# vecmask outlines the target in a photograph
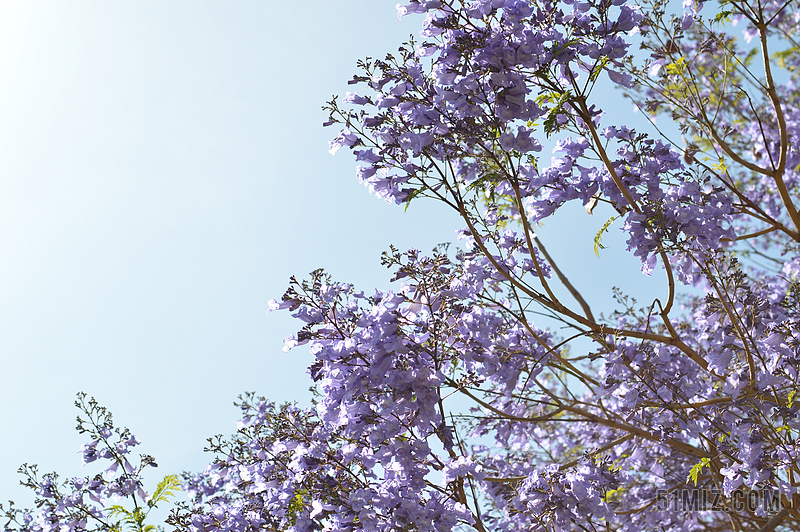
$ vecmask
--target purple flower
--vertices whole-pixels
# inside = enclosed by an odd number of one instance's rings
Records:
[[[363,97],[351,92],[347,92],[343,100],[346,103],[351,103],[357,105],[363,105],[371,103],[369,98]]]
[[[343,129],[337,137],[333,141],[329,142],[329,151],[333,156],[341,147],[346,146],[351,147],[355,145],[359,142],[358,136],[353,133],[348,129]]]
[[[627,88],[633,88],[633,79],[631,75],[624,73],[620,73],[611,69],[607,69],[608,76],[613,82],[623,86]]]

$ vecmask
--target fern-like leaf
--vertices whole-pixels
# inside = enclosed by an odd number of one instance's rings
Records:
[[[167,475],[157,486],[151,498],[147,502],[148,506],[151,508],[157,507],[157,503],[168,501],[170,497],[174,496],[176,491],[181,491],[181,483],[179,477],[176,475]]]
[[[612,223],[618,218],[613,215],[601,228],[596,235],[594,239],[594,251],[597,257],[599,257],[599,250],[604,248],[602,242],[603,234],[608,231],[608,229]]]

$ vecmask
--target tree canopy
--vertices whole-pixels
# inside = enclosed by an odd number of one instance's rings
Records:
[[[270,309],[289,311],[304,324],[285,347],[308,345],[315,360],[308,369],[316,394],[311,406],[278,405],[250,393],[241,397],[242,420],[235,436],[209,440],[214,459],[203,473],[185,473],[181,485],[191,499],[174,507],[167,524],[182,532],[437,530],[791,531],[800,527],[800,414],[796,398],[800,360],[800,217],[796,201],[800,179],[800,89],[798,85],[800,5],[790,0],[722,0],[718,2],[647,0],[414,0],[398,7],[399,15],[422,18],[421,34],[382,59],[363,59],[351,83],[359,89],[327,103],[328,125],[339,125],[330,152],[349,147],[357,162],[356,175],[374,195],[401,206],[433,200],[461,215],[460,245],[439,247],[429,253],[391,248],[383,256],[397,289],[367,294],[318,270],[292,284]],[[37,510],[6,509],[7,530],[34,532],[134,529],[145,532],[146,510],[164,501],[180,483],[168,475],[151,496],[144,491],[142,472],[156,462],[146,454],[133,466],[127,454],[138,441],[126,430],[114,429],[108,412],[81,396],[78,405],[89,417],[78,427],[90,435],[83,461],[110,460],[106,473],[58,486],[57,477],[24,467],[27,485],[37,490]],[[664,270],[662,297],[638,303],[620,286],[612,311],[599,313],[549,254],[535,230],[564,206],[577,201],[592,215],[599,204],[613,206],[611,219],[598,219],[597,252],[604,232],[620,229],[644,274]],[[609,108],[596,87],[608,79],[652,120],[652,127],[637,132],[618,108]],[[128,497],[133,510],[117,503]]]

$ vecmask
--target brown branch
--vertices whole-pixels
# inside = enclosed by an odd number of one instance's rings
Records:
[[[789,192],[783,179],[786,164],[789,140],[788,131],[782,106],[776,90],[771,70],[767,41],[766,24],[762,24],[758,26],[764,63],[764,67],[767,83],[767,93],[775,111],[779,129],[780,141],[780,149],[778,165],[771,174],[775,182],[783,202],[792,221],[797,229],[800,230],[800,215],[795,207]]]
[[[537,246],[553,269],[561,282],[580,305],[586,316],[586,318],[594,322],[596,321],[588,304],[577,289],[576,289],[558,267],[541,242],[538,237],[534,236],[534,240]]]
[[[741,236],[736,237],[732,239],[728,238],[723,238],[719,240],[722,242],[732,242],[736,241],[749,239],[758,237],[771,232],[778,230],[780,228],[774,226],[756,232]]]

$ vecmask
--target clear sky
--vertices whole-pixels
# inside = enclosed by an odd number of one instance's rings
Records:
[[[74,395],[82,389],[113,410],[117,424],[130,427],[160,464],[159,475],[202,468],[209,457],[201,453],[207,436],[234,432],[237,413],[231,404],[238,394],[250,389],[277,401],[307,401],[309,354],[302,348],[283,354],[281,340],[295,329],[287,313],[264,314],[269,300],[284,293],[289,275],[301,277],[318,266],[366,291],[391,286],[378,258],[389,244],[428,251],[438,242],[451,241],[460,223],[443,205],[416,203],[407,211],[370,196],[354,177],[354,162],[345,149],[331,158],[326,143],[337,131],[320,127],[326,117],[319,107],[334,93],[344,94],[358,58],[384,55],[417,30],[420,17],[397,20],[394,0],[275,2],[269,0],[222,2],[172,0],[24,2],[0,0],[0,401],[0,500],[31,501],[17,483],[16,469],[23,461],[72,476],[83,474],[76,452],[84,440],[74,431]],[[624,247],[613,228],[601,261],[592,252],[592,238],[609,214],[599,209],[591,218],[577,205],[557,223],[540,229],[542,238],[577,285],[602,302],[610,301],[610,288],[639,278],[636,259],[617,259]]]

